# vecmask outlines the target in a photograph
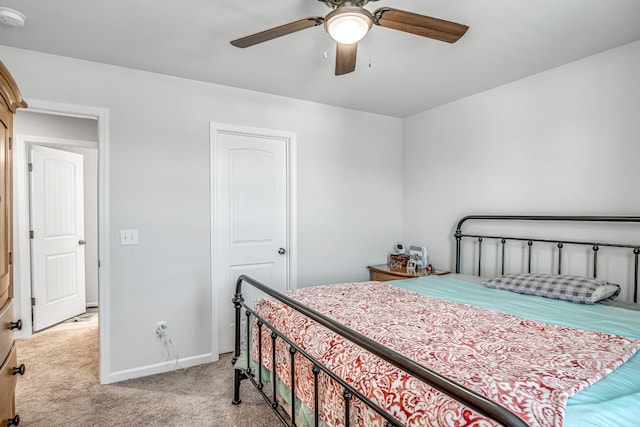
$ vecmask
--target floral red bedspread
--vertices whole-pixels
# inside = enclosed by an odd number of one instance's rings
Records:
[[[640,347],[640,340],[603,333],[586,331],[529,320],[464,304],[437,299],[380,282],[364,282],[311,287],[288,292],[289,296],[437,372],[505,406],[532,426],[562,426],[567,399],[611,372],[631,357]],[[319,361],[408,426],[488,426],[496,424],[434,389],[273,299],[267,297],[256,302],[256,311],[276,328],[298,344]],[[325,375],[320,375],[320,417],[331,426],[344,426],[344,401],[341,387]],[[313,409],[313,379],[310,362],[296,353],[296,394],[308,408]],[[357,401],[352,401],[351,425],[366,426],[384,425],[379,416]],[[290,388],[290,355],[282,340],[278,340],[277,372],[280,379]],[[263,365],[272,371],[270,337],[263,333]],[[252,358],[257,359],[255,345]]]

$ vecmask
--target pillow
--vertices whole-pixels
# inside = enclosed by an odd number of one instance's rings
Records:
[[[612,300],[620,294],[620,286],[601,279],[566,275],[540,274],[512,273],[500,276],[484,283],[487,287],[556,299],[565,300],[576,303],[591,304],[607,300]]]

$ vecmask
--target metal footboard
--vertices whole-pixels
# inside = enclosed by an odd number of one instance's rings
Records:
[[[269,331],[272,341],[273,357],[275,367],[275,357],[276,340],[281,338],[289,347],[291,370],[291,383],[295,385],[294,356],[299,352],[313,364],[312,372],[314,376],[314,425],[319,427],[318,400],[318,375],[322,372],[337,381],[343,388],[345,426],[349,427],[350,401],[356,397],[386,420],[386,426],[403,427],[403,424],[336,375],[273,327],[245,304],[242,294],[243,282],[258,289],[377,356],[453,398],[481,414],[509,427],[526,427],[526,423],[506,408],[463,386],[437,373],[353,330],[246,275],[238,277],[233,303],[235,308],[235,348],[233,363],[235,367],[234,378],[234,393],[233,404],[240,404],[240,382],[247,378],[271,406],[284,426],[296,427],[296,408],[295,387],[291,387],[291,420],[279,411],[279,404],[276,398],[276,376],[274,371],[272,397],[265,392],[262,380],[262,329],[266,327]],[[253,372],[250,365],[251,355],[251,316],[255,316],[258,326],[258,352],[259,356],[257,373]],[[235,366],[241,351],[241,318],[243,307],[247,316],[246,329],[246,339],[247,367]]]

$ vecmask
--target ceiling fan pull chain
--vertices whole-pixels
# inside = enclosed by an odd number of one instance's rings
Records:
[[[367,56],[368,62],[368,68],[372,68],[372,63],[371,54],[370,43],[369,39],[364,39],[361,43],[364,50]]]

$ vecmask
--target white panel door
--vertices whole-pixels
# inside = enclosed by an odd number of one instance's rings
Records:
[[[30,179],[30,208],[32,237],[31,241],[32,271],[32,297],[36,300],[33,309],[33,330],[37,331],[82,313],[86,312],[85,289],[85,271],[83,171],[83,157],[79,154],[33,145],[30,155],[31,168]]]
[[[288,289],[287,214],[287,143],[286,139],[243,133],[218,132],[215,137],[215,223],[214,238],[217,263],[214,267],[214,280],[217,285],[219,338],[219,353],[234,351],[234,313],[231,301],[235,291],[235,283],[240,274],[247,274],[281,291]],[[243,294],[247,303],[251,305],[259,293],[248,285],[244,285]]]

